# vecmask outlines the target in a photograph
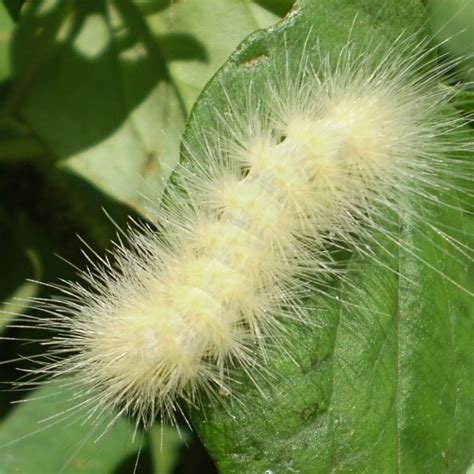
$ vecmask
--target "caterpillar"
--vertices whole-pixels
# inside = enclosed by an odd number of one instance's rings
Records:
[[[57,335],[43,342],[49,353],[34,372],[37,378],[72,375],[88,419],[112,407],[118,415],[127,414],[148,428],[158,416],[174,423],[184,404],[199,405],[200,397],[239,396],[233,384],[233,370],[242,370],[257,386],[273,350],[285,350],[285,331],[288,321],[318,331],[307,301],[329,277],[342,278],[336,250],[347,248],[370,259],[377,248],[377,234],[397,220],[408,226],[420,220],[430,222],[429,207],[445,206],[446,197],[469,184],[472,164],[458,156],[472,145],[464,137],[461,118],[445,111],[452,94],[436,86],[445,69],[434,66],[433,51],[412,36],[396,38],[397,48],[362,51],[348,41],[335,57],[322,49],[311,31],[297,48],[286,42],[286,69],[269,69],[261,83],[249,83],[240,102],[224,82],[220,90],[227,104],[223,109],[209,107],[213,125],[204,129],[196,124],[192,132],[199,139],[185,143],[186,160],[179,165],[160,208],[152,210],[155,227],[143,224],[130,228],[116,247],[113,261],[101,257],[80,275],[84,282],[55,287],[61,294],[46,301],[37,299],[31,302],[49,317],[29,319],[36,325]],[[467,258],[472,258],[472,250],[434,225],[438,232]],[[417,259],[416,248],[401,242],[387,230],[388,239]],[[245,66],[251,67],[266,59],[264,54]],[[464,293],[470,291],[451,279]],[[433,263],[423,262],[437,272]],[[459,183],[451,185],[453,174]]]

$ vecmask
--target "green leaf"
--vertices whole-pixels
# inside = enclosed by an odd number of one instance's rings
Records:
[[[75,409],[77,387],[64,385],[72,380],[64,379],[43,386],[31,394],[0,423],[0,472],[25,474],[44,473],[66,473],[102,474],[116,472],[126,472],[134,467],[142,437],[139,432],[134,442],[133,438],[134,426],[123,418],[119,418],[111,425],[112,419],[102,419],[98,422],[94,418],[85,420],[85,413]],[[147,458],[150,450],[153,458],[154,472],[158,474],[170,474],[176,466],[179,453],[188,438],[186,431],[182,437],[173,427],[155,425],[149,433],[147,450],[140,453],[141,458]],[[149,460],[143,460],[143,465],[148,465]]]
[[[23,474],[64,472],[72,473],[103,474],[114,470],[129,456],[137,452],[139,444],[130,442],[134,428],[121,418],[109,430],[104,423],[91,427],[92,422],[80,423],[81,417],[78,413],[72,415],[74,388],[62,389],[59,383],[44,386],[35,392],[19,407],[0,423],[0,471],[6,473],[19,473]],[[108,433],[98,440],[105,429]]]
[[[338,289],[335,281],[332,298],[316,295],[312,302],[317,329],[288,325],[289,337],[284,343],[292,357],[275,349],[270,356],[269,370],[274,376],[258,379],[266,398],[241,373],[235,386],[236,400],[211,403],[193,414],[193,422],[199,435],[222,472],[300,472],[304,473],[349,472],[464,472],[472,457],[474,414],[473,400],[474,360],[470,330],[473,320],[473,302],[467,291],[456,286],[453,281],[468,289],[473,287],[472,271],[453,247],[427,224],[405,220],[402,226],[393,219],[393,227],[372,240],[379,243],[373,260],[353,255],[348,265],[346,282]],[[290,68],[298,66],[300,52],[311,31],[307,52],[316,67],[318,56],[311,44],[318,38],[321,49],[336,59],[349,37],[362,52],[372,39],[382,49],[390,47],[402,31],[424,37],[426,18],[421,4],[408,0],[393,2],[365,0],[315,2],[302,0],[286,21],[267,32],[259,32],[246,40],[205,89],[195,104],[184,138],[198,156],[205,157],[198,129],[213,126],[213,109],[225,110],[229,101],[237,101],[251,80],[257,93],[268,75],[284,68],[286,59],[285,42],[289,51]],[[469,222],[453,192],[452,202],[432,210],[437,225],[449,236],[469,245]]]
[[[266,28],[280,20],[288,11],[294,2],[294,0],[265,1],[218,0],[188,0],[184,2],[177,2],[167,8],[163,7],[163,2],[135,1],[147,15],[146,19],[168,64],[170,74],[189,112],[197,96],[208,81],[236,47],[246,36],[260,28]]]
[[[76,173],[113,197],[134,207],[143,212],[143,195],[159,196],[164,180],[177,161],[179,134],[184,123],[185,115],[181,97],[170,79],[166,63],[140,13],[130,2],[123,0],[112,1],[70,0],[61,1],[43,0],[30,3],[24,13],[13,38],[13,83],[4,107],[6,115],[20,116],[52,153],[63,170]]]

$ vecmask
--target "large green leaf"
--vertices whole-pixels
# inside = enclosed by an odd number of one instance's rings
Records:
[[[289,336],[285,343],[292,357],[274,349],[268,368],[273,375],[265,380],[259,378],[265,397],[241,374],[234,389],[237,400],[209,404],[192,416],[196,429],[222,472],[287,472],[316,473],[333,472],[464,472],[472,458],[474,411],[473,401],[474,359],[472,344],[473,301],[469,293],[450,282],[455,281],[465,288],[472,288],[468,267],[441,235],[426,224],[408,219],[401,225],[393,218],[394,226],[372,240],[378,243],[371,259],[353,255],[348,264],[347,277],[339,290],[335,281],[333,299],[315,294],[313,315],[320,328],[305,328],[289,325]],[[199,127],[214,127],[213,109],[226,110],[228,101],[239,103],[239,98],[252,79],[257,93],[267,75],[283,69],[288,56],[291,68],[299,66],[299,53],[311,30],[307,50],[310,60],[317,63],[318,55],[312,46],[317,38],[322,49],[337,58],[350,33],[355,46],[363,50],[373,41],[383,49],[390,46],[402,31],[423,36],[426,19],[421,4],[410,0],[399,2],[364,0],[312,2],[302,0],[289,18],[271,31],[257,33],[247,40],[223,67],[198,99],[185,132],[185,139],[199,157],[202,149]],[[430,218],[451,237],[469,244],[468,219],[453,196],[453,201],[431,210]],[[226,97],[222,91],[221,82],[226,86]],[[286,42],[288,54],[282,46]]]

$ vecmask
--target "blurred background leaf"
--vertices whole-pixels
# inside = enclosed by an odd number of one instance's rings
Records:
[[[3,448],[0,458],[0,473],[57,473],[62,472],[100,474],[117,471],[123,460],[138,453],[138,442],[132,443],[133,427],[121,418],[112,429],[96,443],[97,439],[108,426],[103,423],[94,427],[94,423],[80,423],[81,417],[76,413],[71,411],[71,399],[74,399],[74,389],[64,388],[58,383],[40,387],[26,402],[19,405],[0,425],[0,444]]]
[[[13,37],[12,48],[12,84],[4,105],[4,114],[20,117],[43,143],[58,166],[85,178],[103,192],[143,212],[142,193],[160,195],[165,157],[170,168],[177,162],[179,134],[185,119],[185,112],[167,72],[166,64],[138,10],[128,1],[65,0],[30,2],[24,12]]]
[[[294,0],[259,1],[223,0],[183,0],[175,2],[169,11],[161,9],[162,1],[150,2],[136,0],[137,4],[146,15],[146,20],[153,32],[162,52],[168,63],[170,74],[189,112],[197,96],[215,71],[225,62],[229,55],[244,38],[255,30],[268,27],[284,16],[292,7]]]

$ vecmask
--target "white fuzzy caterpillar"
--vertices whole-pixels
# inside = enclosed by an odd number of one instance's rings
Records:
[[[396,52],[389,53],[373,67],[373,57],[354,56],[349,46],[341,55],[336,68],[322,52],[318,71],[307,67],[304,49],[299,74],[285,73],[280,80],[270,77],[262,97],[250,96],[240,104],[229,104],[229,112],[215,111],[221,116],[219,129],[205,133],[203,141],[209,137],[206,162],[193,160],[190,173],[184,166],[178,170],[178,184],[169,190],[168,198],[160,211],[158,233],[144,226],[129,233],[130,246],[118,245],[114,265],[104,260],[83,276],[87,285],[72,284],[62,290],[63,296],[35,303],[51,315],[47,320],[38,320],[39,325],[60,333],[44,345],[51,346],[46,363],[36,373],[56,376],[73,374],[92,416],[112,406],[149,426],[158,414],[174,421],[180,400],[194,404],[200,391],[231,390],[231,368],[241,367],[251,375],[266,349],[284,330],[284,319],[308,320],[301,300],[314,281],[333,271],[328,245],[345,243],[358,248],[358,240],[371,243],[371,231],[383,225],[386,209],[402,217],[416,212],[410,205],[410,197],[419,194],[435,203],[439,198],[445,173],[452,174],[457,159],[440,155],[440,149],[452,156],[469,145],[446,140],[461,125],[457,118],[439,119],[449,97],[436,87],[437,74],[421,72],[422,55],[406,60]],[[469,168],[460,162],[456,172],[462,179]],[[224,137],[218,131],[226,125],[229,129]]]

